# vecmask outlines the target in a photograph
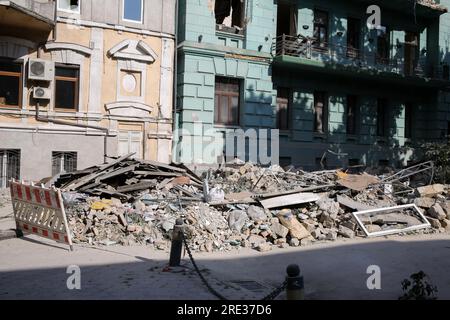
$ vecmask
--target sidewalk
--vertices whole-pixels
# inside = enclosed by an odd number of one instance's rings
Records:
[[[310,299],[396,299],[401,293],[400,282],[412,273],[422,270],[431,276],[432,281],[439,289],[438,295],[440,299],[450,299],[450,235],[438,235],[431,237],[411,237],[350,241],[315,245],[304,248],[279,249],[265,254],[247,249],[225,253],[194,254],[200,267],[210,269],[205,274],[214,288],[230,299],[257,299],[267,294],[284,279],[286,266],[292,263],[300,264],[305,280],[306,296]],[[176,273],[162,272],[168,261],[169,253],[143,247],[118,247],[92,248],[76,246],[74,252],[68,252],[66,246],[33,236],[24,238],[0,241],[0,299],[214,299],[194,272]],[[382,273],[382,290],[369,291],[366,285],[368,265],[379,265]],[[82,290],[69,291],[66,286],[67,277],[66,268],[70,265],[78,265],[81,269]],[[262,285],[259,291],[251,291],[230,282],[235,280],[254,281]]]
[[[421,269],[430,276],[433,284],[437,286],[439,299],[450,299],[450,234],[440,234],[402,237],[396,236],[373,239],[358,239],[319,244],[305,247],[278,249],[265,253],[243,248],[230,252],[194,253],[194,257],[205,275],[214,288],[229,299],[260,299],[284,281],[286,267],[293,263],[299,264],[305,279],[306,299],[396,299],[402,294],[400,282]],[[214,299],[195,272],[186,255],[182,263],[188,267],[187,272],[175,273],[162,271],[168,262],[169,252],[143,246],[135,247],[123,247],[117,246],[99,248],[75,245],[75,252],[69,252],[67,246],[32,235],[0,241],[0,299]],[[369,265],[378,265],[381,269],[381,290],[368,290],[366,282],[369,275],[366,271]],[[81,267],[81,290],[68,290],[66,283],[69,276],[66,271],[71,264]],[[0,229],[15,228],[10,207],[1,207],[0,212]],[[243,284],[237,284],[233,281],[246,281],[253,289]],[[283,293],[279,298],[285,298]]]

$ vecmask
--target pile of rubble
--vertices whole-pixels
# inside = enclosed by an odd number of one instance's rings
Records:
[[[10,195],[10,190],[8,189],[0,189],[0,208],[3,207],[7,206],[11,202]]]
[[[177,218],[185,220],[185,233],[193,250],[208,252],[243,247],[266,251],[277,247],[301,246],[320,241],[331,241],[341,238],[366,237],[370,233],[395,231],[400,234],[415,232],[433,233],[450,231],[450,204],[448,187],[443,185],[430,185],[422,180],[422,187],[411,187],[413,178],[433,167],[421,164],[416,171],[412,168],[377,176],[366,173],[352,174],[339,170],[329,170],[317,172],[306,172],[292,168],[285,170],[278,166],[264,168],[248,163],[206,172],[201,178],[181,165],[166,165],[146,161],[130,160],[128,155],[109,164],[54,178],[50,182],[62,188],[69,218],[69,224],[74,236],[74,242],[98,245],[123,245],[150,244],[161,250],[170,248],[171,234]],[[357,221],[353,212],[371,210]],[[371,212],[379,208],[394,208],[385,212]],[[425,225],[421,230],[409,231],[415,225]],[[428,228],[423,213],[433,228]],[[404,209],[398,205],[415,204]]]

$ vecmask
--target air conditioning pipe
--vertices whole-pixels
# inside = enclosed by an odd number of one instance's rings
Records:
[[[102,131],[105,133],[104,140],[104,163],[108,162],[107,161],[107,141],[109,130],[109,129],[99,126],[91,125],[79,124],[68,121],[53,119],[49,119],[51,118],[41,116],[39,112],[39,102],[37,102],[36,105],[36,120],[42,122],[58,124],[71,126],[83,128],[89,128],[97,130]]]

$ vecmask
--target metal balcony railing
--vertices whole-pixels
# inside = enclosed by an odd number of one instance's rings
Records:
[[[427,66],[425,59],[419,59],[415,66],[405,64],[404,58],[398,58],[394,56],[381,56],[375,52],[370,52],[351,47],[322,42],[318,42],[315,38],[306,37],[301,35],[296,36],[282,35],[275,38],[272,45],[272,55],[277,56],[287,56],[298,57],[309,60],[320,62],[326,65],[347,67],[356,69],[382,73],[390,73],[399,75],[423,78],[444,79],[449,80],[448,67],[442,66],[433,69]]]

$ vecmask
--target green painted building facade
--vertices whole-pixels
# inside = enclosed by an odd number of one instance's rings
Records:
[[[416,147],[421,141],[444,138],[448,134],[450,118],[450,95],[445,93],[448,84],[450,56],[447,52],[450,45],[450,17],[446,12],[447,1],[434,5],[404,0],[377,1],[351,0],[346,1],[312,0],[283,1],[279,0],[180,0],[178,23],[177,104],[177,119],[178,131],[175,136],[176,150],[174,160],[189,163],[219,161],[216,151],[209,160],[193,149],[207,150],[213,145],[225,154],[233,156],[223,145],[227,136],[239,129],[279,129],[279,160],[282,165],[292,164],[307,169],[314,169],[321,165],[330,167],[360,164],[375,165],[380,164],[405,165],[414,158]],[[373,4],[379,5],[382,23],[374,28],[368,28],[367,21],[372,12],[366,9]],[[249,138],[246,151],[258,144],[258,139]],[[237,157],[247,161],[245,153],[232,150]],[[277,134],[271,134],[268,139],[278,139]]]

